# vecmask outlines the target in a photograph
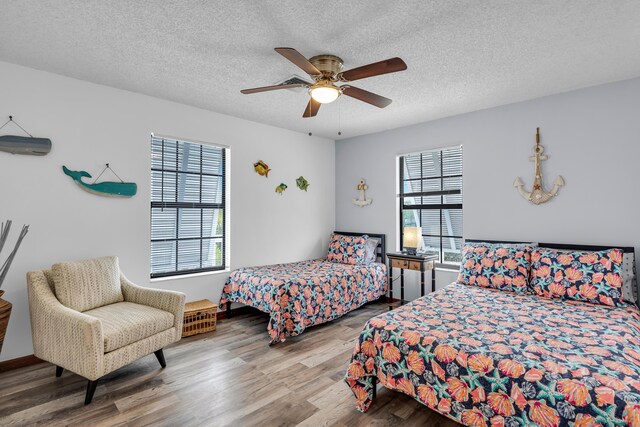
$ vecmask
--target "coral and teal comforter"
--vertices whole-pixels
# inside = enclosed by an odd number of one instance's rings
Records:
[[[640,315],[635,307],[618,308],[573,301],[548,300],[534,295],[522,295],[472,286],[453,284],[444,289],[369,320],[361,333],[345,378],[355,395],[358,409],[365,412],[372,403],[374,380],[388,388],[405,393],[427,406],[462,424],[472,426],[616,426],[623,425],[640,426]]]
[[[272,344],[285,340],[287,337],[300,335],[308,327],[333,320],[359,307],[384,295],[386,291],[386,266],[380,263],[362,264],[355,265],[332,262],[325,259],[320,259],[292,263],[242,268],[233,272],[224,287],[220,303],[221,310],[230,302],[237,302],[254,307],[270,315],[268,331]]]

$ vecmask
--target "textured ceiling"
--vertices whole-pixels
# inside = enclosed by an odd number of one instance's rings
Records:
[[[387,1],[219,1],[191,0],[169,1],[94,0],[22,1],[4,1],[0,13],[0,60],[14,63],[195,106],[281,127],[337,139],[338,129],[345,138],[597,84],[640,76],[640,0],[621,0]],[[395,100],[387,109],[379,109],[347,97],[322,107],[317,117],[304,120],[301,116],[309,98],[305,91],[284,90],[250,95],[240,95],[240,89],[273,84],[301,71],[272,50],[278,46],[294,47],[307,57],[328,52],[344,58],[346,69],[400,55],[408,65],[408,71],[357,81],[357,86]]]

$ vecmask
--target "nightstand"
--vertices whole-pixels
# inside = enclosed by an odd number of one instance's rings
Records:
[[[393,295],[393,268],[400,268],[400,305],[407,303],[404,296],[404,269],[420,271],[421,281],[421,296],[425,296],[425,273],[430,270],[431,272],[431,291],[435,293],[436,287],[435,264],[439,257],[438,255],[418,254],[414,255],[401,252],[386,253],[389,263],[388,274],[389,286],[388,301],[392,301]]]

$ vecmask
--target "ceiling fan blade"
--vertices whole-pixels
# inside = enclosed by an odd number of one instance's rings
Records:
[[[338,76],[341,81],[353,81],[361,79],[405,70],[408,68],[406,64],[399,56],[386,60],[366,65],[342,72]]]
[[[277,85],[261,87],[254,88],[241,90],[241,93],[246,94],[250,94],[269,91],[283,89],[295,88],[300,87],[309,87],[304,84],[288,84],[286,85]]]
[[[274,50],[279,53],[308,74],[312,76],[317,76],[323,74],[300,53],[296,50],[292,48],[283,47],[279,47]]]
[[[321,105],[322,104],[314,100],[316,99],[310,98],[309,102],[307,106],[303,115],[303,118],[307,118],[316,116]]]
[[[343,94],[354,98],[359,100],[370,104],[380,108],[384,108],[391,104],[392,100],[390,99],[365,90],[356,87],[350,86],[342,86],[342,92]]]

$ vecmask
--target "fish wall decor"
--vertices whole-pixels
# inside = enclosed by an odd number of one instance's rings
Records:
[[[275,192],[281,195],[283,194],[283,193],[288,187],[286,184],[282,183],[276,187]]]
[[[254,163],[254,168],[257,173],[261,176],[264,176],[268,178],[268,174],[271,170],[266,163],[261,160],[257,161],[259,162]]]
[[[13,120],[13,116],[9,116],[9,120],[2,125],[0,129],[4,128],[7,124],[12,123],[29,136],[4,135],[0,136],[0,151],[12,154],[27,155],[44,156],[50,152],[52,144],[50,139],[46,138],[38,138],[34,137],[15,121]]]
[[[120,180],[120,182],[106,181],[95,183],[87,183],[82,180],[83,177],[91,178],[92,176],[87,171],[74,171],[70,170],[65,166],[62,167],[64,173],[70,177],[85,191],[98,195],[112,197],[133,197],[137,192],[137,184]],[[107,163],[105,170],[108,169],[112,170]]]
[[[301,176],[295,180],[298,188],[302,190],[307,191],[309,184],[307,180],[302,176]]]
[[[12,154],[27,155],[44,156],[50,152],[52,144],[50,139],[46,138],[42,138],[26,137],[10,135],[0,136],[0,151]]]

